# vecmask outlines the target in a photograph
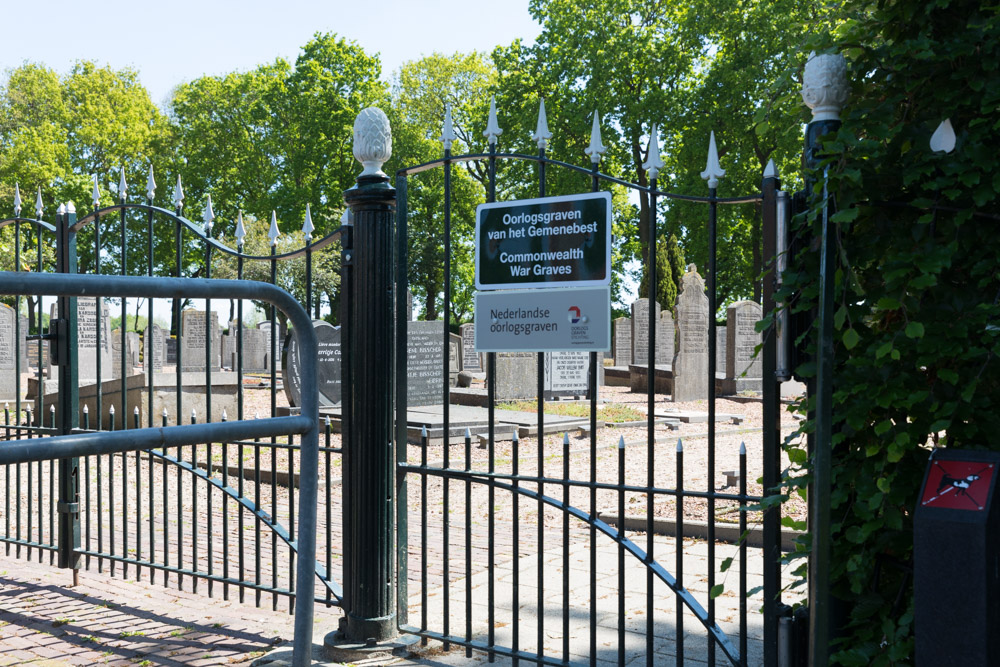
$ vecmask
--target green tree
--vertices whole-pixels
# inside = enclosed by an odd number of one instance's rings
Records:
[[[658,241],[656,254],[657,272],[657,280],[656,299],[661,305],[663,309],[674,313],[677,298],[680,286],[680,280],[684,273],[685,269],[683,253],[675,235],[671,234],[669,238],[665,240],[661,237]],[[648,285],[649,272],[644,272],[640,281],[638,292],[639,298],[648,298],[649,294]]]

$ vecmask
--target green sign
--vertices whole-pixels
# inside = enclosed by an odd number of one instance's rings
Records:
[[[475,262],[476,288],[483,290],[536,287],[604,286],[610,284],[611,266],[611,194],[606,192],[483,204],[477,208]]]

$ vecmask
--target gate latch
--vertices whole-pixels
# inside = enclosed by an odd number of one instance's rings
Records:
[[[62,365],[65,363],[60,354],[61,346],[61,341],[66,340],[68,332],[67,320],[63,319],[50,320],[48,337],[49,341],[49,352],[50,364],[54,366]]]

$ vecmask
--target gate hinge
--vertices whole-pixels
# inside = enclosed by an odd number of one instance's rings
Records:
[[[60,513],[75,514],[79,514],[79,503],[77,502],[68,503],[61,501],[57,502],[57,511]]]
[[[63,319],[50,320],[49,327],[49,332],[47,337],[49,340],[49,356],[51,365],[56,366],[63,365],[64,362],[60,354],[61,347],[60,342],[66,339],[68,332],[68,321]]]

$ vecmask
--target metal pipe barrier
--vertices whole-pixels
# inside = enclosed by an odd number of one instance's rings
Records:
[[[298,595],[295,600],[293,667],[305,667],[311,663],[314,594],[305,594],[315,572],[318,475],[318,399],[316,365],[303,363],[301,371],[302,401],[300,416],[139,429],[125,431],[71,434],[11,443],[0,449],[0,465],[195,444],[297,434],[301,436],[301,459],[299,497],[299,532],[296,548],[299,557],[296,573]],[[270,303],[286,314],[294,329],[303,358],[317,358],[317,341],[309,315],[289,293],[271,284],[253,281],[8,272],[0,272],[0,294],[81,297],[207,298],[218,297],[259,300]]]

